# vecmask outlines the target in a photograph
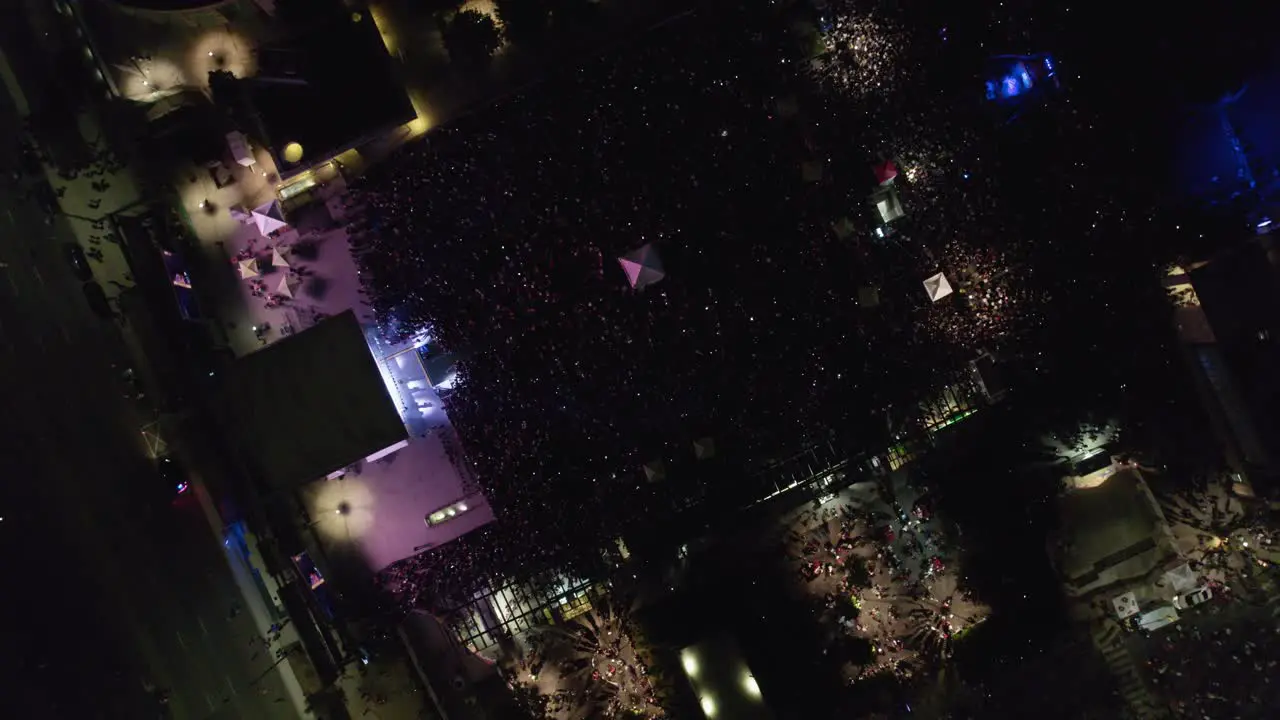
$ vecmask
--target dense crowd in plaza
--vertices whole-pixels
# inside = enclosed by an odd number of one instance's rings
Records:
[[[1179,623],[1167,629],[1147,666],[1148,674],[1157,690],[1169,700],[1173,717],[1190,719],[1217,718],[1236,720],[1271,717],[1276,703],[1280,701],[1280,686],[1272,682],[1280,651],[1280,631],[1273,627],[1260,629],[1254,622],[1227,627],[1183,629]]]
[[[909,93],[892,82],[860,94],[818,82],[796,63],[781,62],[794,48],[760,19],[694,15],[647,36],[632,47],[431,135],[425,144],[378,170],[356,191],[368,231],[353,240],[368,292],[389,332],[407,334],[426,327],[437,342],[464,357],[448,410],[502,522],[492,529],[392,571],[404,577],[445,565],[456,578],[466,565],[507,567],[562,556],[566,545],[593,547],[642,520],[657,496],[641,471],[646,462],[681,463],[699,437],[714,436],[721,454],[744,467],[819,434],[883,432],[885,411],[909,409],[1009,327],[1023,295],[1008,287],[1020,278],[1006,251],[968,250],[956,233],[991,204],[962,113],[909,114],[919,99],[896,103],[907,115],[868,117],[888,92]],[[877,183],[871,166],[888,156],[905,163],[897,180],[910,216],[889,241],[878,237],[867,197]],[[615,259],[647,243],[656,247],[667,277],[643,290],[631,290]],[[932,304],[921,282],[939,269],[954,273],[959,292],[946,303]],[[802,179],[801,166],[816,159],[825,163],[821,180]],[[853,236],[837,238],[830,227],[840,217],[852,218]],[[879,306],[860,306],[858,287],[877,287]],[[963,168],[960,151],[939,156],[952,138],[966,147]],[[797,98],[802,111],[788,119],[777,111]],[[901,44],[891,59],[907,64],[911,49]],[[887,67],[873,77],[888,81],[899,70]]]

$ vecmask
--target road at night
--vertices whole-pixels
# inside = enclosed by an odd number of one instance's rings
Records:
[[[15,189],[13,178],[20,124],[7,92],[0,99],[0,136],[9,139],[0,150],[4,190],[0,210],[0,397],[5,398],[4,454],[8,479],[0,487],[0,537],[8,602],[4,635],[24,650],[15,667],[0,669],[17,690],[4,693],[0,714],[15,717],[158,717],[166,710],[144,687],[144,681],[172,691],[168,714],[178,718],[297,718],[280,679],[247,611],[231,615],[241,598],[223,551],[192,492],[171,503],[153,469],[139,428],[147,421],[122,376],[126,353],[117,328],[93,313],[65,256],[63,244],[71,240],[62,224],[47,225],[39,205]]]

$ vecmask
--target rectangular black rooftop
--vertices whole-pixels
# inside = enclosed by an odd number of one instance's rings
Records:
[[[273,489],[283,489],[316,480],[407,438],[406,429],[386,386],[354,313],[349,310],[239,360],[231,368],[226,389],[227,420],[230,432],[257,480]]]
[[[281,175],[285,177],[356,145],[363,140],[414,119],[416,115],[370,14],[332,8],[332,2],[318,2],[305,27],[299,27],[291,40],[277,47],[265,47],[260,50],[261,63],[258,76],[245,80],[245,95],[257,126],[255,134],[271,148]],[[301,161],[292,164],[283,158],[284,148],[292,142],[301,146],[303,154]]]

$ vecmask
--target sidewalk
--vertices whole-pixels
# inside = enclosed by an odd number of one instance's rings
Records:
[[[369,718],[373,720],[418,720],[423,717],[429,700],[420,688],[418,680],[412,676],[406,663],[398,661],[398,657],[387,661],[373,660],[369,666],[351,665],[346,668],[337,682],[344,694],[348,711],[352,718]]]
[[[42,161],[45,177],[55,193],[59,193],[58,204],[62,214],[89,259],[96,279],[111,300],[134,284],[123,246],[108,238],[118,238],[109,222],[102,222],[108,215],[138,204],[143,198],[129,167],[113,169],[105,154],[103,160],[95,162],[95,167],[80,171],[72,178],[60,175],[58,168]],[[100,130],[92,116],[83,113],[79,119],[81,134],[90,146],[103,153],[107,152]],[[101,253],[101,259],[94,256],[95,251]]]
[[[259,634],[266,638],[271,636],[271,628],[275,621],[244,562],[239,561],[234,551],[228,551],[227,560],[238,587]],[[314,716],[308,708],[308,701],[291,663],[287,659],[274,667],[280,674],[290,699],[299,717],[310,718]],[[200,478],[192,476],[192,490],[198,499],[207,521],[217,537],[221,539],[225,525]],[[280,633],[278,640],[266,646],[273,652],[279,648],[288,648],[299,642],[296,631],[289,625]]]

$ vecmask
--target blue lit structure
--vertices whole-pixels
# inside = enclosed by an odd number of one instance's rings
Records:
[[[1176,139],[1176,190],[1183,198],[1223,209],[1250,221],[1261,230],[1269,229],[1268,215],[1277,216],[1275,205],[1280,199],[1280,135],[1274,131],[1280,124],[1280,65],[1258,68],[1247,82],[1224,93],[1214,102],[1194,107],[1183,118]]]
[[[1048,93],[1060,89],[1061,85],[1056,62],[1050,54],[1002,55],[990,58],[985,76],[985,96],[986,100],[1016,113],[1029,103],[1042,101]]]

